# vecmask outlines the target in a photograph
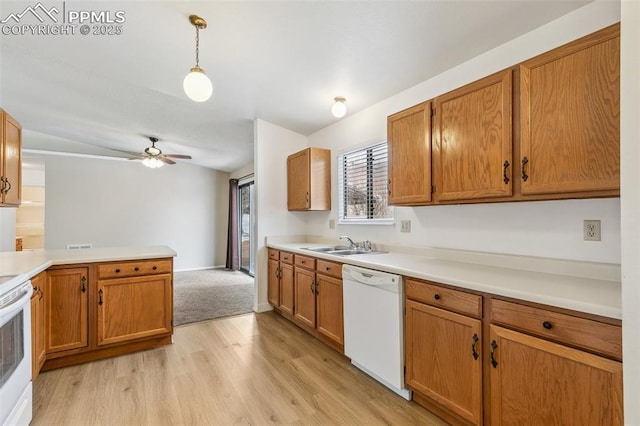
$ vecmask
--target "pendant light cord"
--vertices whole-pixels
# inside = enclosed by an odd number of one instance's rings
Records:
[[[199,26],[197,25],[195,25],[196,31],[196,68],[199,68]]]

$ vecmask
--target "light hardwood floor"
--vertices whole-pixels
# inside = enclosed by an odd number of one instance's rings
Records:
[[[347,359],[276,314],[271,312],[220,319],[176,328],[172,345],[143,352],[42,373],[34,383],[34,413],[32,425],[208,425],[247,424],[375,425],[380,424],[405,425],[445,425],[440,420],[413,402],[407,402],[352,366]]]

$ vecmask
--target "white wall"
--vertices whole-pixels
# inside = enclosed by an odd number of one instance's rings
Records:
[[[267,250],[265,246],[265,240],[266,236],[283,235],[304,235],[306,228],[304,212],[288,212],[287,207],[287,177],[286,164],[287,156],[303,149],[307,146],[307,140],[304,136],[262,120],[258,119],[254,121],[254,164],[256,208],[257,225],[256,240],[256,299],[254,310],[261,312],[272,308],[267,301]]]
[[[621,15],[622,28],[621,57],[622,62],[621,83],[621,170],[622,258],[622,283],[624,384],[625,412],[625,425],[640,425],[640,408],[637,403],[640,393],[640,331],[640,257],[640,191],[637,186],[640,181],[640,120],[640,47],[640,1],[623,1]]]
[[[603,199],[418,207],[395,207],[395,222],[408,218],[412,223],[412,233],[399,233],[399,226],[379,226],[337,225],[335,230],[328,229],[328,219],[337,219],[338,192],[335,188],[337,178],[336,161],[333,161],[333,212],[306,213],[308,220],[307,233],[333,238],[346,233],[357,239],[367,239],[380,243],[396,243],[581,260],[620,263],[620,199]],[[614,2],[596,2],[496,48],[452,69],[309,136],[309,145],[330,148],[334,157],[343,152],[371,143],[386,140],[386,116],[454,89],[619,21],[621,4]],[[600,219],[602,223],[602,242],[584,242],[582,238],[583,219]]]
[[[202,268],[224,265],[226,250],[226,231],[228,208],[228,174],[206,168],[181,163],[156,169],[148,169],[137,162],[106,159],[45,155],[46,190],[45,247],[49,249],[64,248],[70,243],[92,243],[94,247],[168,245],[178,253],[174,266],[176,270]]]
[[[16,225],[16,208],[11,207],[2,207],[0,210],[0,251],[15,251]],[[0,274],[2,274],[1,270]]]
[[[254,173],[254,163],[250,163],[238,169],[231,172],[230,175],[230,179],[238,179],[243,177]]]

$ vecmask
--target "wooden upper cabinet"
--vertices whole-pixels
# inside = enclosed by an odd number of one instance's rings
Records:
[[[619,194],[620,156],[620,48],[619,23],[598,32],[539,56],[520,65],[521,123],[521,174],[523,194],[541,194],[611,190],[613,195]]]
[[[435,187],[434,197],[438,200],[463,200],[512,195],[512,70],[507,70],[488,77],[436,98],[435,109],[433,160]]]
[[[89,286],[88,279],[88,267],[79,267],[51,270],[47,271],[46,278],[45,298],[47,318],[45,319],[46,329],[46,348],[47,354],[88,347],[88,290]]]
[[[21,169],[21,142],[22,128],[20,124],[8,114],[0,108],[0,205],[9,206],[18,206],[21,202],[21,193],[22,189],[21,178],[22,174]]]
[[[389,201],[389,205],[414,205],[427,204],[431,202],[431,111],[432,103],[428,101],[388,117],[387,122]]]
[[[623,425],[622,372],[622,363],[497,326],[490,325],[491,365],[490,369],[491,392],[491,425]]]
[[[287,202],[288,210],[331,210],[331,154],[330,150],[318,148],[308,148],[287,157]]]

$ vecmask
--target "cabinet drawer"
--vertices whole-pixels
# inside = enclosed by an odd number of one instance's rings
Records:
[[[107,263],[98,265],[98,278],[100,279],[124,277],[168,273],[172,272],[172,259],[158,259],[156,260],[147,260]]]
[[[409,279],[405,279],[405,290],[407,298],[425,303],[445,309],[478,318],[482,318],[482,296],[468,293],[461,291],[443,287],[430,283]]]
[[[324,260],[320,259],[316,259],[316,268],[317,272],[322,274],[327,275],[338,278],[342,278],[342,264],[334,262]]]
[[[294,255],[292,253],[286,252],[280,252],[280,261],[286,263],[293,264]]]
[[[296,254],[294,257],[294,264],[297,266],[310,269],[315,269],[315,258],[305,256]]]
[[[618,360],[622,359],[621,347],[622,343],[621,327],[570,315],[496,299],[492,299],[491,306],[491,322],[558,342],[597,352]]]
[[[280,256],[280,252],[278,250],[269,248],[271,249],[268,250],[268,258],[271,259],[275,260],[279,260]]]

